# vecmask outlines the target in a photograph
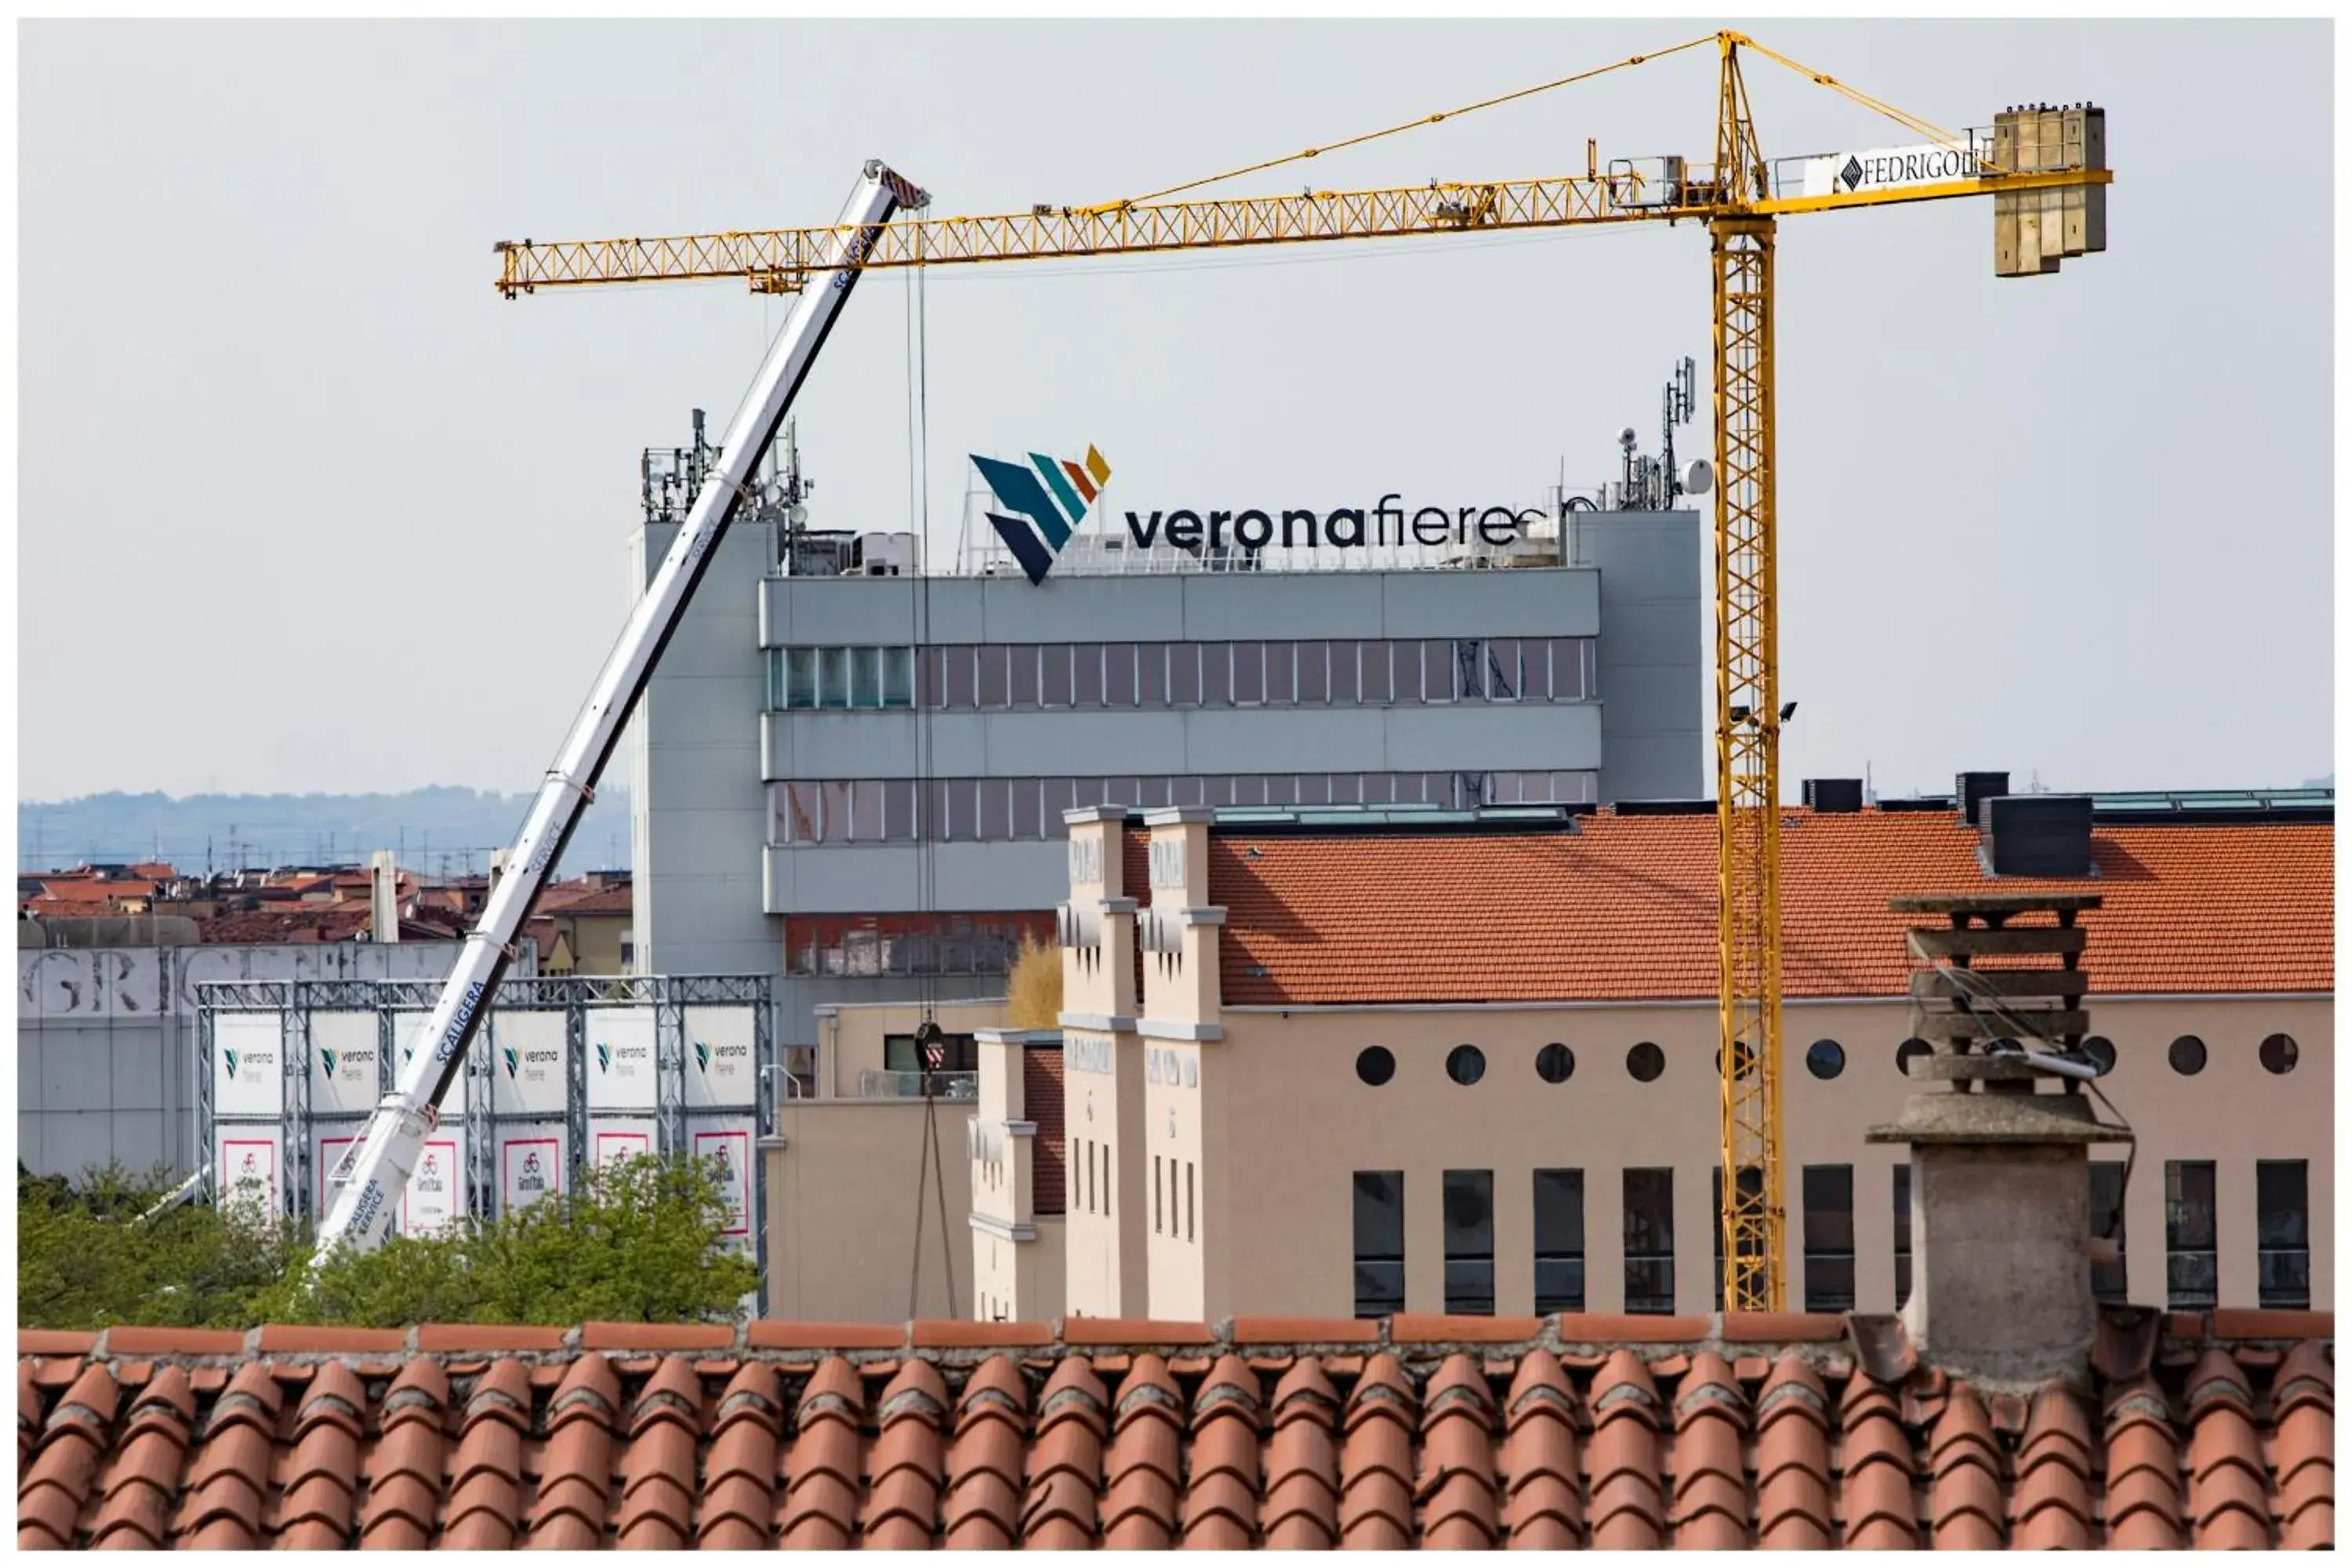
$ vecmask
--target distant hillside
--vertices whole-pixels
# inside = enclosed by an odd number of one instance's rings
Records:
[[[202,795],[177,799],[159,793],[95,795],[61,802],[23,802],[18,805],[19,868],[53,868],[89,860],[127,862],[161,858],[184,870],[363,861],[377,848],[395,849],[410,868],[435,875],[486,870],[491,850],[512,843],[531,797],[434,785],[399,795]],[[630,865],[630,816],[627,793],[607,785],[590,807],[559,870],[565,874]]]

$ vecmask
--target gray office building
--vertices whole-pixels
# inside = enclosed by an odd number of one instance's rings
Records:
[[[925,571],[910,534],[809,534],[782,505],[758,507],[730,530],[634,721],[635,937],[640,969],[661,973],[767,973],[778,975],[780,1043],[814,1041],[814,1008],[827,1003],[992,995],[1023,931],[1050,938],[1050,912],[1066,891],[1062,810],[1101,803],[1432,811],[1704,795],[1705,636],[1699,516],[1691,510],[1559,510],[1557,500],[1509,544],[1412,552],[1271,552],[1256,556],[1141,548],[1104,530],[1080,530],[1037,584],[1010,561],[960,550],[955,570]],[[671,542],[677,513],[650,486],[635,559],[640,583]]]

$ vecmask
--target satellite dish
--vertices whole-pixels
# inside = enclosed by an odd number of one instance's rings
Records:
[[[803,526],[808,521],[808,510],[803,505],[794,504],[789,508],[787,514],[790,524],[795,528]]]
[[[1685,467],[1681,484],[1682,490],[1692,495],[1705,495],[1712,488],[1713,477],[1711,466],[1704,458],[1691,460]]]
[[[1618,439],[1621,446],[1630,450],[1635,446],[1638,440],[1637,432],[1632,427],[1625,427],[1622,429]]]

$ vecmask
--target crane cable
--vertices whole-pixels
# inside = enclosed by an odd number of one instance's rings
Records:
[[[1851,87],[1831,76],[1796,61],[1743,35],[1739,41],[1760,55],[1881,115],[1953,151],[1962,151],[1959,140],[1950,132]]]
[[[1454,109],[1437,111],[1379,130],[1117,201],[1077,210],[1087,216],[1120,211],[1248,174],[1259,173],[1367,143],[1659,59],[1720,39],[1722,34],[1710,34],[1664,48],[1631,56],[1612,63],[1489,98]],[[1946,130],[1766,47],[1746,35],[1732,35],[1736,42],[1887,119],[1950,149],[1960,150],[1960,139]]]
[[[1715,40],[1718,35],[1711,33],[1661,50],[1633,55],[1621,60],[1549,81],[1507,92],[1455,109],[1438,111],[1382,129],[1171,186],[1140,195],[1083,209],[1085,216],[1114,212],[1222,182],[1356,146],[1589,79],[1686,50]]]

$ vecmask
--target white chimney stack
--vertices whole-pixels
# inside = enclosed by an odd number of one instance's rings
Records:
[[[391,850],[377,850],[373,856],[371,870],[372,927],[373,938],[377,942],[396,942],[400,940],[399,869],[395,853]]]

